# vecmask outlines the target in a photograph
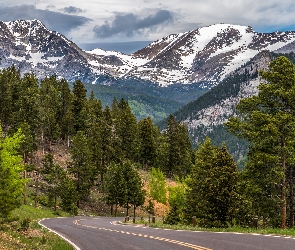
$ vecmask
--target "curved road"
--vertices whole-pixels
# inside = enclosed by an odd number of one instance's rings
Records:
[[[278,236],[251,234],[227,233],[202,232],[196,231],[169,230],[122,224],[115,222],[124,218],[94,217],[71,217],[69,218],[61,218],[47,219],[40,221],[40,224],[56,232],[76,245],[76,249],[87,250],[132,250],[130,249],[147,250],[157,249],[166,250],[186,249],[207,250],[262,250],[288,250],[295,249],[295,238]]]

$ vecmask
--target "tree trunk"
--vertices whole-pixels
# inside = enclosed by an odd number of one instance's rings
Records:
[[[281,200],[282,204],[281,211],[281,228],[284,229],[286,228],[287,209],[286,194],[286,164],[285,147],[285,140],[284,135],[281,142],[282,154],[282,170],[283,174],[282,185],[282,189]]]
[[[102,169],[102,172],[100,174],[101,185],[103,186],[104,180],[104,174]]]
[[[24,181],[25,179],[24,184],[24,188],[23,192],[24,198],[24,204],[26,205],[27,204],[26,199],[27,195],[26,191],[27,193],[26,188],[26,168],[24,171],[23,177],[24,175]]]
[[[289,182],[290,194],[289,192],[290,198],[290,228],[293,228],[294,226],[294,191],[293,174],[293,166],[290,166],[289,175]]]
[[[26,179],[27,178],[26,165],[28,157],[26,153],[25,152],[23,157],[24,159],[24,171],[23,175],[24,181],[24,188],[23,192],[24,198],[24,202],[25,206],[27,204],[26,200],[27,196]]]
[[[42,152],[44,156],[45,154],[45,147],[44,136],[44,132],[42,129],[41,138]]]
[[[57,211],[57,196],[55,192],[54,197],[54,211]]]
[[[38,176],[35,178],[37,178],[35,182],[35,194],[34,205],[35,209],[37,206],[38,192]]]

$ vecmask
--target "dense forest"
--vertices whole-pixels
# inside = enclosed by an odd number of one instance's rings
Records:
[[[171,116],[167,124],[167,129],[162,133],[154,124],[150,117],[137,121],[127,101],[114,99],[110,106],[103,107],[101,101],[94,98],[93,91],[88,95],[84,84],[79,80],[73,83],[71,88],[65,79],[58,80],[54,75],[39,81],[34,75],[29,73],[21,76],[16,68],[11,67],[1,71],[0,78],[0,104],[1,110],[0,117],[3,136],[9,139],[17,133],[22,133],[18,150],[23,159],[24,169],[24,178],[34,176],[35,181],[43,181],[43,191],[47,194],[49,201],[53,201],[55,207],[59,200],[63,209],[76,213],[81,204],[86,201],[93,186],[98,186],[105,194],[107,203],[111,206],[120,206],[128,208],[130,205],[141,206],[145,200],[139,197],[139,201],[128,196],[136,195],[136,189],[140,193],[142,189],[141,180],[133,169],[142,168],[148,171],[152,167],[157,167],[170,178],[178,176],[182,178],[190,173],[194,155],[186,127],[178,122]],[[54,159],[61,152],[55,152],[53,145],[65,144],[71,156],[70,161],[64,166],[57,165]],[[111,176],[113,178],[123,178],[123,189],[120,198],[110,197],[109,192],[114,192],[114,187],[118,185],[118,181],[112,182],[108,170],[116,172],[115,168],[119,168],[121,177]],[[24,200],[26,200],[26,186],[24,182]],[[115,185],[110,187],[110,182]],[[36,203],[39,198],[35,197]],[[134,186],[130,184],[135,181]]]
[[[257,216],[265,227],[294,227],[294,178],[295,98],[295,66],[288,58],[280,56],[270,63],[268,71],[261,71],[260,76],[267,82],[259,84],[259,95],[242,99],[236,108],[240,116],[230,118],[225,125],[230,133],[250,143],[245,169],[239,170],[225,143],[216,147],[208,136],[194,151],[191,143],[186,126],[178,122],[173,115],[169,115],[164,128],[161,132],[150,117],[137,120],[125,98],[112,100],[111,105],[103,107],[101,101],[95,98],[93,91],[88,95],[84,84],[78,80],[70,87],[66,80],[51,76],[40,81],[33,75],[29,73],[23,76],[13,67],[2,70],[0,74],[0,118],[1,122],[0,153],[0,218],[6,218],[12,210],[28,199],[57,208],[57,206],[75,215],[89,201],[91,192],[94,187],[101,193],[112,214],[117,215],[117,208],[126,208],[126,216],[133,207],[134,217],[137,207],[143,207],[150,215],[154,213],[153,201],[170,205],[163,222],[170,224],[189,223],[194,215],[198,225],[204,227],[227,227],[232,225],[249,226],[253,217]],[[63,166],[57,163],[56,158],[62,157],[61,152],[55,150],[57,144],[62,145],[68,150],[70,157]],[[145,187],[139,169],[150,174],[148,189]],[[167,188],[164,177],[177,181],[175,186]]]

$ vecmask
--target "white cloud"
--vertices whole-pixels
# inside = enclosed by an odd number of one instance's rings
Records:
[[[255,31],[295,30],[295,21],[294,16],[295,8],[295,4],[294,0],[270,0],[266,1],[248,0],[185,0],[171,0],[167,1],[145,0],[115,0],[101,1],[85,0],[81,1],[75,0],[51,0],[50,2],[43,0],[13,0],[7,1],[0,0],[0,8],[18,6],[23,4],[30,5],[34,5],[37,10],[46,10],[62,14],[60,10],[69,10],[66,12],[72,16],[73,20],[77,20],[82,17],[87,18],[85,22],[79,22],[73,25],[66,35],[76,43],[87,42],[110,41],[152,40],[155,40],[169,34],[182,32],[217,23],[228,23],[252,26]],[[125,32],[115,32],[115,28],[120,26],[114,26],[116,19],[119,15],[123,16],[132,15],[137,18],[133,20],[145,20],[144,18],[155,16],[159,10],[166,11],[166,13],[173,13],[173,18],[174,22],[168,22],[163,26],[159,25],[154,27],[154,29],[141,29],[140,32],[130,32],[130,37],[122,35]],[[98,34],[105,34],[99,28],[108,28],[115,33],[112,36],[105,39],[95,36],[94,31],[95,26],[102,32]],[[51,21],[48,14],[47,24]],[[109,26],[104,26],[105,22],[108,22]],[[122,24],[122,29],[127,28]]]

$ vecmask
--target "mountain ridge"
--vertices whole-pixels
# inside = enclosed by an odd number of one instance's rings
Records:
[[[2,60],[2,68],[15,64],[22,72],[32,72],[39,78],[54,74],[71,82],[79,79],[86,83],[111,84],[118,79],[138,79],[152,82],[164,87],[175,83],[188,84],[198,84],[204,88],[210,88],[216,85],[236,69],[252,58],[262,50],[279,51],[295,50],[295,32],[256,33],[251,27],[228,24],[217,24],[182,33],[169,35],[151,43],[147,46],[130,55],[114,51],[105,51],[101,49],[95,49],[91,51],[85,51],[81,49],[74,43],[58,32],[48,30],[40,21],[36,20],[19,20],[8,22],[0,22],[0,56]],[[109,81],[105,82],[104,77],[109,77]]]

